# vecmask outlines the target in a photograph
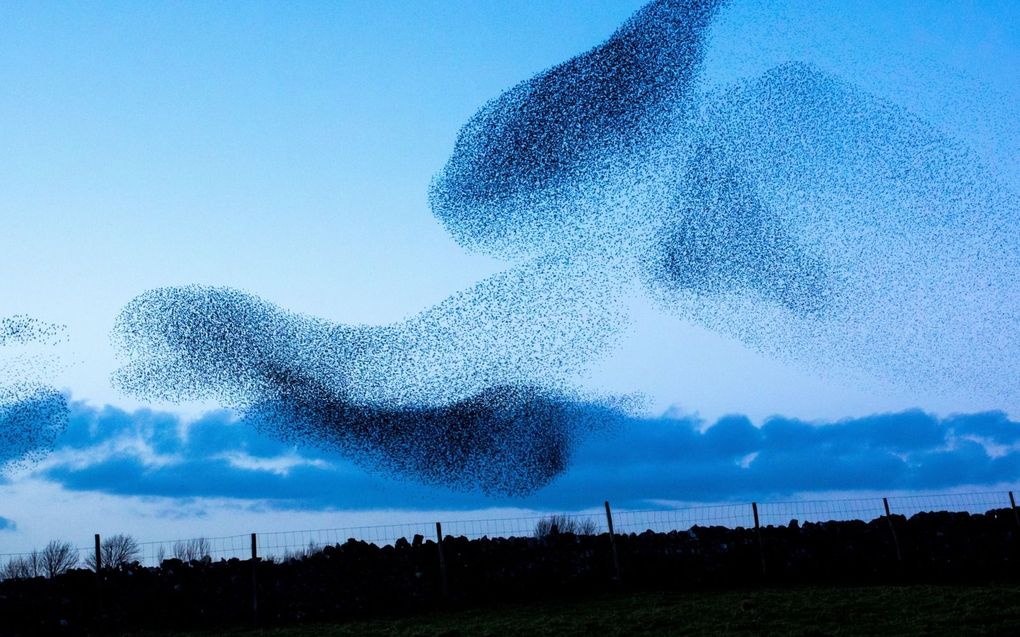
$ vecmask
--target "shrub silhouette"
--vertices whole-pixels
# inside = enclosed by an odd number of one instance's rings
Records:
[[[570,533],[576,535],[593,535],[598,534],[599,530],[598,524],[592,518],[578,518],[560,514],[554,514],[539,520],[535,527],[534,536],[540,538],[556,533]]]

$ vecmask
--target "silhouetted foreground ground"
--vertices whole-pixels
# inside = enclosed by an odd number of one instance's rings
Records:
[[[379,620],[356,620],[340,624],[318,624],[259,630],[234,630],[215,633],[235,637],[433,637],[526,635],[565,637],[575,636],[592,637],[685,635],[695,637],[774,635],[780,636],[913,635],[1020,635],[1020,587],[936,586],[914,585],[910,586],[824,587],[739,591],[631,593],[570,602],[537,603],[425,614],[406,618]],[[182,633],[147,633],[143,637],[166,637]],[[213,633],[185,633],[184,637],[210,637]]]
[[[552,535],[541,538],[487,539],[445,538],[443,543],[448,593],[444,596],[437,543],[420,539],[381,548],[354,540],[300,560],[280,563],[243,561],[195,562],[165,561],[161,568],[132,567],[102,572],[101,582],[92,571],[79,570],[51,579],[12,580],[0,583],[0,635],[73,634],[148,629],[176,631],[250,626],[256,618],[262,626],[413,615],[443,609],[468,609],[504,604],[592,599],[610,592],[715,591],[762,587],[924,583],[965,585],[1020,585],[1020,527],[1011,509],[982,514],[934,513],[870,521],[831,522],[763,528],[760,537],[753,528],[695,527],[689,531],[615,536],[622,579],[617,581],[609,536]],[[253,612],[253,598],[257,595],[258,610]]]

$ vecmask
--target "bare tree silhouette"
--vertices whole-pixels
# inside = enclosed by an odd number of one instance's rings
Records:
[[[140,548],[137,541],[131,535],[117,534],[102,539],[100,548],[101,564],[103,568],[114,568],[126,566],[138,560],[140,553]],[[86,567],[96,570],[95,555],[90,553],[85,560]]]
[[[25,579],[42,576],[44,573],[42,565],[42,558],[40,552],[36,550],[31,553],[23,556],[13,557],[9,559],[0,569],[0,580],[15,579]]]
[[[554,533],[569,533],[577,535],[596,535],[599,530],[598,525],[592,518],[577,518],[559,514],[554,514],[547,517],[540,519],[536,525],[534,536],[537,538],[545,537]]]
[[[210,558],[211,550],[211,544],[205,537],[174,542],[173,551],[173,557],[182,561],[188,562]]]
[[[53,577],[61,574],[77,566],[79,561],[79,552],[70,542],[54,540],[46,545],[41,553],[42,570],[47,577]]]

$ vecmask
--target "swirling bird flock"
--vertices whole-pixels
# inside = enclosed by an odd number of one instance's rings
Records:
[[[125,307],[116,322],[113,339],[124,361],[113,382],[128,394],[159,400],[213,399],[242,413],[245,421],[287,440],[336,449],[375,470],[433,484],[519,496],[541,488],[566,468],[575,442],[612,417],[614,402],[581,395],[570,383],[610,349],[629,322],[627,300],[637,292],[654,299],[664,311],[695,321],[767,354],[811,366],[969,387],[1014,402],[1020,395],[1009,374],[1020,354],[1020,209],[1017,197],[965,145],[908,111],[797,60],[731,86],[709,86],[701,79],[713,22],[727,3],[713,0],[654,0],[635,14],[605,42],[504,92],[480,108],[459,132],[450,157],[429,186],[427,200],[436,218],[464,249],[514,261],[515,265],[402,323],[377,327],[341,325],[293,313],[237,289],[191,286],[150,290]]]
[[[26,351],[17,350],[39,346],[46,347],[58,344],[64,338],[64,327],[21,315],[0,318],[0,471],[28,464],[44,455],[67,425],[69,411],[66,396],[46,382],[48,374],[46,357]]]

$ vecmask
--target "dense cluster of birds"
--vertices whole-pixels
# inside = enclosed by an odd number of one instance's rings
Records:
[[[607,229],[618,238],[620,225],[641,212],[634,199],[643,179],[655,175],[650,169],[666,139],[681,134],[684,115],[691,107],[698,75],[705,53],[708,28],[721,3],[716,0],[669,0],[649,3],[615,32],[605,43],[515,86],[482,107],[460,131],[451,157],[430,186],[429,201],[432,211],[461,245],[496,256],[509,257],[557,252],[574,253],[601,242]]]
[[[566,315],[578,310],[565,284],[541,290],[524,277],[534,271],[525,267],[487,281],[402,324],[381,327],[343,326],[287,312],[251,295],[227,288],[189,287],[156,289],[137,298],[121,313],[114,330],[116,343],[132,360],[115,374],[114,383],[132,393],[162,400],[213,399],[242,411],[245,422],[288,441],[333,448],[361,461],[365,466],[433,483],[502,494],[530,492],[564,470],[576,435],[598,427],[601,402],[580,400],[569,388],[535,384],[532,379],[552,377],[556,364],[577,364],[571,356],[600,350],[599,336],[614,321],[596,316],[596,307],[584,317]],[[549,322],[554,312],[563,312],[562,322],[572,331],[561,344],[555,323],[526,340],[520,332],[506,334],[507,328],[520,330],[532,310]],[[486,300],[511,298],[529,288],[521,303],[509,308]],[[583,331],[595,340],[574,345],[577,332]]]
[[[47,346],[55,345],[62,340],[65,330],[63,326],[51,324],[28,316],[18,315],[0,318],[0,470],[6,471],[39,458],[50,449],[61,432],[66,428],[69,410],[65,395],[47,384],[47,362],[44,357],[20,350],[36,345]]]
[[[967,386],[971,391],[1014,404],[1020,395],[1008,376],[1020,350],[1020,199],[997,179],[970,149],[905,110],[807,65],[791,63],[705,97],[696,122],[700,146],[722,151],[728,164],[741,172],[741,189],[775,212],[768,241],[746,251],[758,275],[769,276],[767,290],[745,284],[733,270],[717,277],[732,290],[759,288],[737,300],[725,294],[713,300],[677,284],[677,277],[651,277],[667,288],[669,306],[767,352],[816,365],[858,369],[888,378],[910,378],[930,387]],[[751,209],[735,205],[722,214],[722,227],[742,227],[755,221]],[[714,263],[727,260],[720,252],[736,246],[724,240],[706,248]],[[677,213],[677,220],[692,216],[690,211]]]
[[[618,408],[614,404],[578,395],[569,382],[608,350],[628,322],[628,300],[636,291],[650,296],[668,311],[733,337],[763,352],[814,366],[972,387],[1015,404],[1020,388],[1009,376],[1020,356],[1020,212],[1017,197],[965,146],[910,112],[806,64],[792,62],[729,86],[710,86],[700,77],[714,19],[726,3],[715,0],[653,0],[619,28],[606,42],[511,88],[485,105],[466,123],[427,195],[433,213],[460,245],[470,250],[515,260],[515,265],[405,322],[378,327],[341,325],[293,313],[237,290],[195,286],[155,289],[129,303],[117,320],[113,337],[126,362],[113,379],[125,391],[145,398],[175,400],[210,398],[240,410],[248,421],[286,439],[336,448],[372,468],[442,485],[499,494],[523,494],[541,487],[566,467],[574,442]]]
[[[726,3],[659,0],[644,7],[606,43],[513,88],[486,105],[463,127],[451,158],[430,186],[431,209],[463,246],[499,257],[539,254],[596,255],[584,265],[614,272],[617,290],[643,289],[667,311],[737,339],[767,354],[821,370],[875,377],[919,387],[954,387],[1012,405],[1020,399],[1020,386],[1010,379],[1020,352],[1020,199],[971,148],[908,110],[808,64],[794,61],[729,85],[711,85],[699,75],[714,19]]]

